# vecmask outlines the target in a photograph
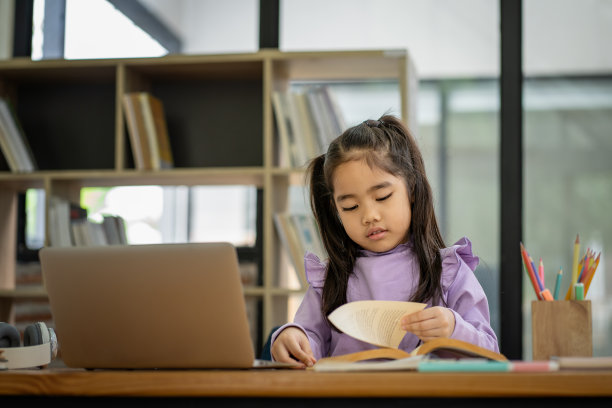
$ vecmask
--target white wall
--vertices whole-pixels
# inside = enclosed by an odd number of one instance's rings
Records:
[[[310,50],[407,48],[413,56],[421,78],[446,77],[499,76],[499,15],[498,0],[281,0],[280,48],[284,50]],[[608,73],[612,71],[612,53],[608,44],[612,34],[612,0],[523,0],[524,53],[523,62],[525,75],[577,74]],[[255,51],[258,46],[258,0],[178,0],[146,0],[166,17],[170,24],[183,34],[186,53],[202,53]]]
[[[499,8],[496,0],[282,0],[282,17],[281,38],[282,48],[289,50],[330,49],[346,48],[350,49],[402,47],[409,49],[416,63],[420,77],[495,76],[499,75]],[[608,44],[612,34],[612,0],[523,0],[524,72],[528,75],[612,72],[612,53]]]
[[[491,0],[383,0],[376,1],[362,0],[314,0],[306,1],[284,0],[281,6],[281,48],[288,50],[407,48],[414,59],[420,77],[469,76],[486,76],[497,75],[499,71],[498,46],[499,42],[498,19],[498,2]]]
[[[587,74],[610,73],[612,69],[612,47],[610,43],[612,36],[612,0],[523,0],[524,30],[524,65],[526,73],[533,75],[560,74],[569,73]]]

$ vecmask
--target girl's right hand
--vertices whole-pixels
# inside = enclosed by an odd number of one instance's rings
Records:
[[[313,354],[306,334],[300,329],[296,327],[288,327],[279,334],[275,340],[271,348],[271,353],[275,361],[281,362],[294,363],[297,361],[301,363],[305,366],[310,367],[316,363],[316,360]]]

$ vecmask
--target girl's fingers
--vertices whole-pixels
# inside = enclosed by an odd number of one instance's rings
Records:
[[[307,366],[312,366],[316,361],[313,356],[307,338],[303,341],[293,341],[289,343],[288,347],[288,351],[290,354],[290,359],[291,357],[295,360],[293,361],[297,360]]]

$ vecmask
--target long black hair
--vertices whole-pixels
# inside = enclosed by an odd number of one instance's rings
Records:
[[[393,115],[384,115],[377,120],[368,120],[347,130],[330,143],[327,153],[314,158],[309,164],[307,173],[310,189],[310,203],[321,234],[322,240],[328,255],[327,271],[322,294],[322,311],[325,316],[346,302],[346,293],[349,279],[361,247],[351,240],[345,231],[337,212],[333,197],[333,173],[338,166],[349,161],[363,159],[372,167],[376,167],[404,180],[408,191],[412,215],[411,224],[404,241],[412,239],[420,268],[419,285],[410,301],[437,304],[441,299],[441,286],[440,281],[442,270],[440,249],[445,247],[437,222],[434,210],[431,188],[428,182],[422,157],[414,138],[405,125]]]

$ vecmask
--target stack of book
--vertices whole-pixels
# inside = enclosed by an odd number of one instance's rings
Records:
[[[304,265],[304,256],[306,252],[310,252],[322,259],[326,257],[326,252],[324,248],[318,228],[312,215],[304,214],[276,213],[274,216],[274,220],[277,231],[282,244],[288,254],[302,288],[307,288],[308,286],[306,279]]]
[[[172,168],[174,164],[165,115],[162,101],[148,92],[133,92],[124,94],[122,102],[124,114],[126,121],[136,169],[141,170],[156,170]]]
[[[26,137],[9,102],[4,98],[0,97],[0,148],[3,153],[9,167],[12,172],[19,173],[36,171],[37,166]]]
[[[280,91],[274,91],[272,97],[278,136],[280,140],[280,153],[279,161],[281,166],[300,167],[304,165],[311,159],[326,152],[329,143],[345,130],[345,120],[341,110],[333,94],[326,85],[309,85],[298,90]]]
[[[51,246],[89,246],[112,245],[124,245],[128,243],[125,228],[125,222],[122,217],[114,215],[104,215],[101,223],[94,222],[87,218],[87,210],[79,206],[58,197],[52,197],[50,202],[49,213],[49,238]]]

